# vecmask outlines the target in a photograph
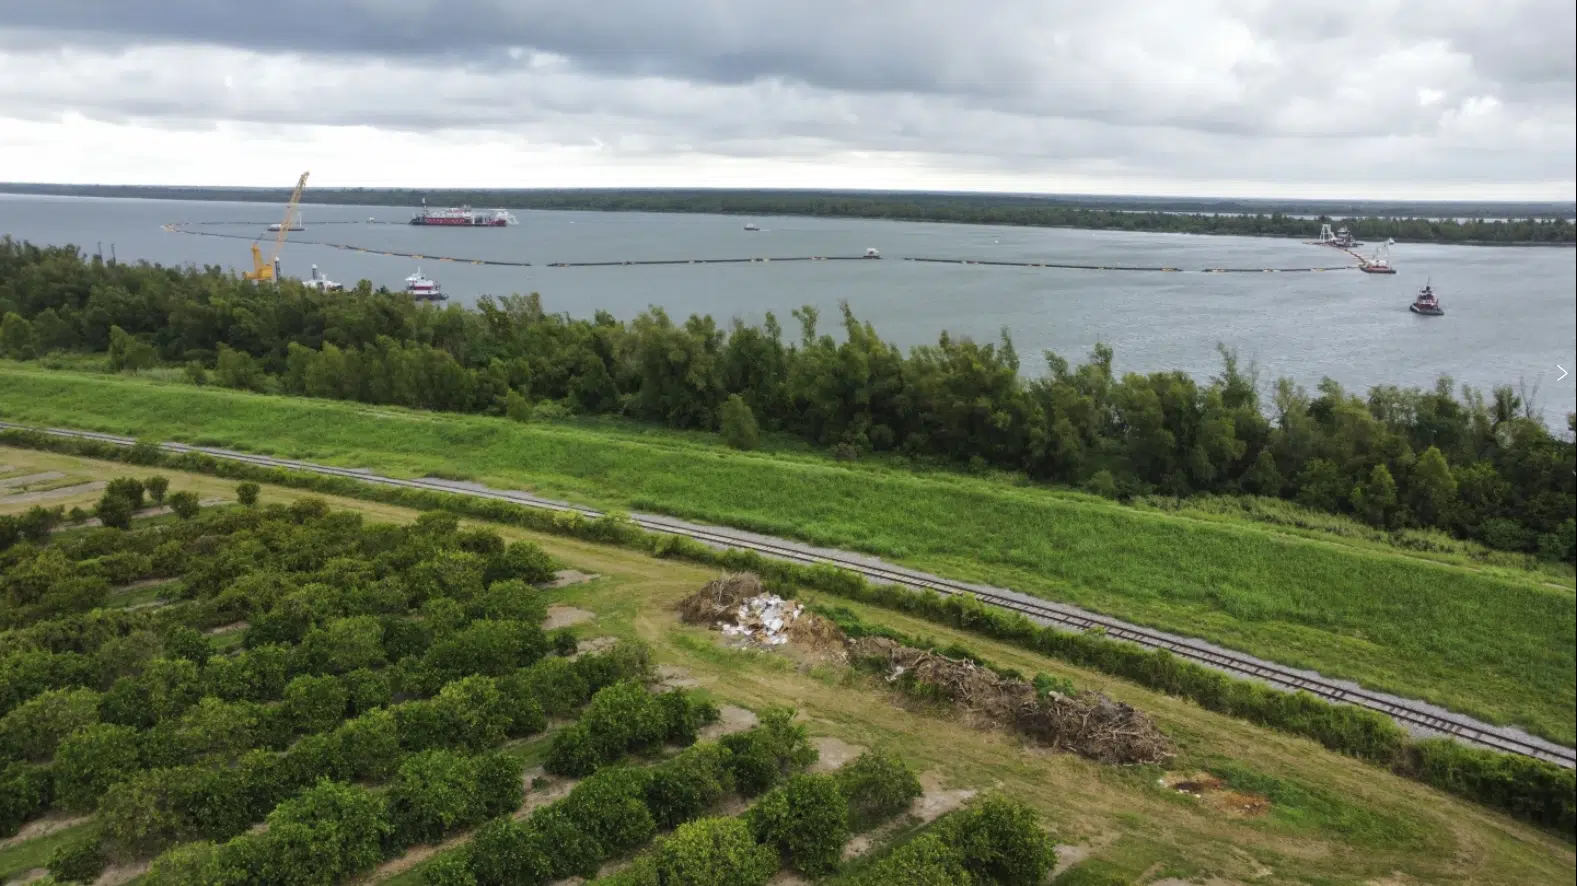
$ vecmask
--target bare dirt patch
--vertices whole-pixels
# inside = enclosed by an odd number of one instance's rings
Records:
[[[691,689],[699,686],[700,682],[689,675],[688,671],[681,667],[664,664],[657,667],[656,672],[660,686],[672,689]]]
[[[48,869],[41,867],[27,870],[14,879],[7,881],[8,886],[20,886],[24,884],[32,883],[42,879],[48,875]]]
[[[41,491],[10,495],[0,498],[0,504],[10,505],[17,504],[27,504],[62,498],[99,491],[108,485],[103,481],[95,481],[87,483]],[[96,518],[92,518],[93,525],[97,525]]]
[[[1220,778],[1205,772],[1197,772],[1192,774],[1170,773],[1160,778],[1160,784],[1173,790],[1193,796],[1206,805],[1225,815],[1245,817],[1254,817],[1268,812],[1272,804],[1265,796],[1232,790]]]
[[[811,744],[818,750],[819,756],[817,761],[809,767],[808,771],[812,773],[823,773],[836,770],[857,757],[867,749],[863,746],[849,743],[837,738],[828,736],[811,738]]]
[[[23,842],[52,834],[82,824],[90,819],[86,816],[69,817],[57,816],[47,816],[25,823],[16,834],[8,838],[0,839],[0,849],[6,849]]]
[[[539,808],[564,797],[579,783],[579,779],[564,778],[548,774],[542,766],[536,766],[522,774],[522,784],[526,791],[523,803],[512,816],[516,819],[523,819]],[[532,787],[538,779],[543,779],[545,783],[540,787]]]
[[[553,630],[593,621],[597,614],[587,610],[560,604],[550,605],[547,611],[547,617],[543,624],[543,630]]]
[[[236,622],[211,628],[204,632],[206,635],[213,636],[231,633],[237,631],[244,630],[249,627],[249,622],[243,620]]]
[[[602,653],[614,647],[618,642],[618,638],[609,636],[600,636],[579,640],[577,644],[577,652],[569,657],[571,661],[585,655]]]
[[[747,730],[755,726],[758,722],[757,714],[747,709],[726,703],[719,708],[719,720],[704,727],[697,733],[700,741],[714,741],[726,735]]]
[[[38,473],[5,478],[0,478],[0,489],[19,488],[66,478],[66,474],[56,471],[47,471]]]
[[[148,872],[151,867],[151,859],[139,862],[108,866],[93,882],[92,886],[120,886],[140,877]]]
[[[812,881],[808,880],[802,875],[796,872],[788,870],[782,870],[771,879],[766,886],[808,886]]]
[[[977,793],[971,789],[946,790],[941,787],[940,776],[934,770],[921,775],[922,795],[915,799],[907,811],[873,830],[853,837],[845,847],[843,854],[845,860],[858,857],[887,842],[896,833],[908,827],[925,824],[961,807]]]
[[[922,823],[928,823],[963,806],[979,792],[974,789],[943,789],[940,773],[929,771],[919,777],[923,793],[912,806],[910,813]]]
[[[556,589],[589,582],[600,576],[592,573],[586,573],[571,569],[558,571],[555,575],[555,579],[542,587],[549,589]]]

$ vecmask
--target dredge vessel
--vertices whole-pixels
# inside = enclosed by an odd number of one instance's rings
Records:
[[[421,226],[498,227],[503,227],[518,224],[518,220],[505,209],[477,209],[467,206],[435,208],[427,206],[424,199],[420,211],[409,220],[410,225]]]

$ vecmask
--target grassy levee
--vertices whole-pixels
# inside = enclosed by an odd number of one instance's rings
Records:
[[[967,476],[835,463],[818,456],[738,453],[685,436],[573,425],[522,425],[501,419],[259,395],[128,378],[27,369],[0,365],[0,418],[245,449],[405,475],[460,476],[608,507],[651,510],[875,553],[954,577],[989,581],[1418,698],[1572,744],[1577,710],[1577,597],[1539,573],[1476,569],[1256,523],[1135,509],[1080,495]]]

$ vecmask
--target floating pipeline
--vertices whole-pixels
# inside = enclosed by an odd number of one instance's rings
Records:
[[[1165,266],[1106,265],[932,257],[902,257],[898,260],[923,263],[1121,272],[1182,273],[1292,273],[1355,270],[1358,265],[1276,268],[1236,268],[1232,267],[1189,269]],[[828,261],[870,261],[876,259],[863,255],[813,256],[624,260],[547,263],[548,268],[577,268],[694,265],[751,264]],[[532,267],[532,262],[431,255],[379,249],[292,236],[287,242],[304,245],[314,245],[374,255],[487,266]],[[191,235],[253,241],[260,239],[252,235],[188,229],[196,225],[249,224],[254,222],[196,222],[165,224],[164,231]],[[370,222],[338,221],[313,224],[366,224]]]
[[[901,260],[914,262],[1033,268],[1132,272],[1193,273],[1284,273],[1337,271],[1355,269],[1354,265],[1282,268],[1218,268],[1186,269],[1168,266],[1096,265],[1038,262],[946,258],[905,257]]]
[[[291,236],[287,242],[300,245],[314,245],[365,254],[487,266],[530,267],[531,262],[440,256],[378,249]],[[260,238],[252,235],[192,230],[187,229],[189,225],[202,224],[228,224],[224,223],[200,223],[180,223],[163,225],[162,229],[168,232],[199,236],[243,240],[257,242]],[[337,223],[354,224],[359,222],[335,222]]]

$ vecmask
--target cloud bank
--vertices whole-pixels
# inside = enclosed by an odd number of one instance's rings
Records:
[[[479,0],[282,0],[266,4],[202,0],[0,3],[0,179],[168,184],[276,184],[308,166],[323,185],[875,187],[1245,195],[1573,199],[1577,156],[1577,18],[1570,0],[1376,0],[1303,6],[1260,0],[1202,0],[1196,3],[907,0],[764,2],[749,0],[606,0],[597,3]]]

